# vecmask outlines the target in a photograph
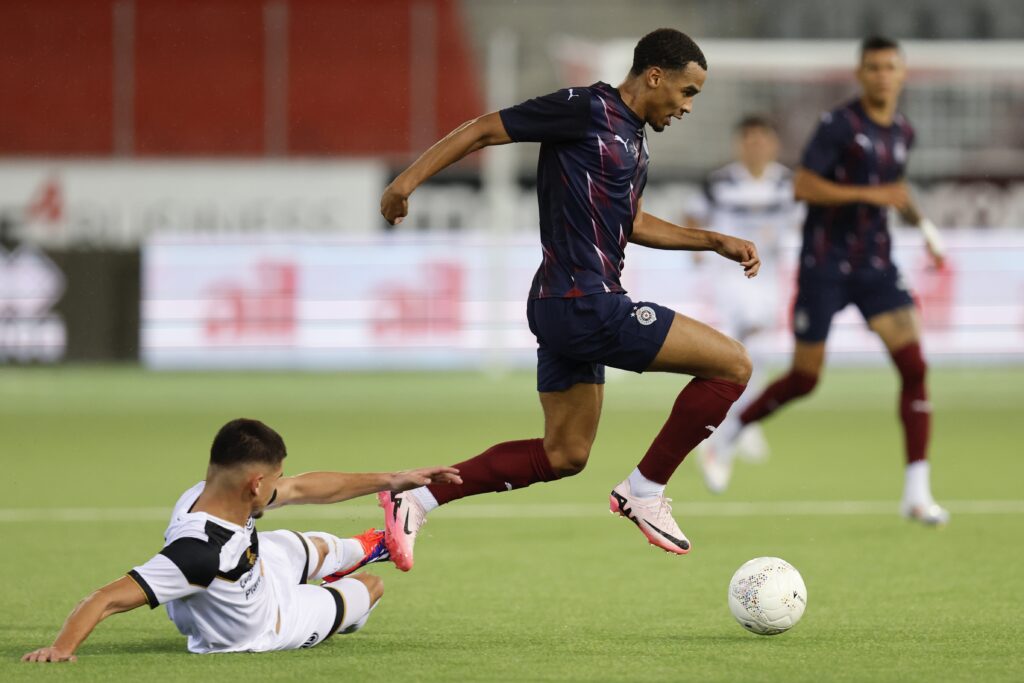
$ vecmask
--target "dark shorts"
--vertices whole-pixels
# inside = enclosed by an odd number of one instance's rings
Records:
[[[596,294],[582,297],[565,299],[561,298],[532,299],[528,302],[527,313],[530,328],[538,341],[537,387],[539,392],[565,391],[578,383],[604,384],[604,365],[640,373],[647,369],[660,351],[675,315],[672,310],[652,302],[634,302],[625,294]]]
[[[793,323],[795,335],[798,340],[808,342],[826,341],[833,316],[851,303],[857,306],[866,321],[879,314],[913,305],[913,300],[897,268],[893,264],[885,268],[878,269],[870,267],[855,269],[846,274],[829,273],[823,274],[813,268],[801,268],[798,279],[798,291],[794,309]]]

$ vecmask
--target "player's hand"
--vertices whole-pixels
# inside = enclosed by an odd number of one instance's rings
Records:
[[[911,197],[909,188],[905,182],[895,182],[870,187],[866,188],[865,198],[866,202],[877,206],[886,207],[892,207],[900,211],[904,210],[911,205]]]
[[[719,243],[715,250],[719,254],[728,259],[738,262],[743,267],[746,278],[752,278],[757,275],[761,263],[756,246],[753,242],[726,235],[720,235]]]
[[[389,488],[393,491],[404,491],[432,484],[462,484],[462,480],[457,469],[450,467],[431,467],[400,471],[393,474]]]
[[[408,213],[408,194],[401,192],[396,188],[394,183],[390,183],[385,189],[381,198],[380,211],[383,217],[392,225],[398,225]]]
[[[62,651],[53,647],[44,647],[28,653],[20,659],[24,662],[73,662],[77,661],[77,657],[71,653]]]

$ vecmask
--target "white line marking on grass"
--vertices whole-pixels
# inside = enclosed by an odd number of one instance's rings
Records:
[[[773,502],[730,502],[676,503],[673,510],[682,518],[690,517],[819,516],[850,516],[895,515],[898,511],[898,503],[886,501],[777,501]],[[163,522],[168,520],[171,509],[160,507],[101,508],[95,507],[77,508],[0,508],[0,523],[55,522]],[[526,503],[520,504],[491,504],[469,503],[445,508],[433,514],[443,519],[458,519],[587,518],[608,513],[607,507],[599,504]],[[326,520],[371,519],[380,517],[383,511],[377,506],[340,504],[324,506],[309,505],[289,507],[266,512],[265,519],[322,519]],[[1024,500],[955,500],[944,501],[953,515],[1024,515]]]

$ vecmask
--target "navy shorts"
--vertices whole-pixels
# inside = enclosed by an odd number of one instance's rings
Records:
[[[891,264],[884,268],[867,267],[855,269],[848,273],[823,273],[813,268],[801,268],[798,279],[798,291],[794,309],[793,325],[796,339],[807,342],[821,342],[826,340],[833,316],[851,303],[857,306],[866,321],[879,314],[913,305],[913,300],[897,268]]]
[[[538,341],[537,387],[539,392],[564,391],[579,383],[604,384],[604,365],[640,373],[648,368],[662,347],[675,315],[671,309],[651,302],[633,302],[626,294],[609,293],[573,298],[555,298],[533,299],[528,302],[527,313],[530,328]]]

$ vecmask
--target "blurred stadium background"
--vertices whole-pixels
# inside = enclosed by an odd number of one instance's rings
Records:
[[[744,112],[765,112],[781,123],[784,162],[794,164],[820,113],[851,94],[857,37],[880,30],[904,40],[911,73],[903,104],[918,131],[910,178],[927,213],[946,231],[953,254],[945,271],[929,271],[915,231],[899,232],[899,257],[924,307],[928,350],[935,361],[1017,363],[1024,359],[1024,49],[1024,18],[1013,1],[975,0],[945,7],[936,2],[670,2],[496,1],[142,0],[5,2],[0,3],[0,84],[5,102],[0,115],[0,360],[7,365],[129,360],[151,368],[499,368],[531,365],[533,341],[522,322],[523,298],[538,255],[533,184],[536,151],[529,144],[489,150],[456,166],[415,194],[409,221],[392,232],[376,212],[381,188],[432,141],[471,116],[571,84],[622,78],[636,37],[655,25],[680,26],[701,39],[709,58],[711,81],[684,128],[652,137],[653,168],[646,197],[648,210],[678,220],[706,172],[729,159],[731,126]],[[636,249],[625,272],[628,288],[714,323],[709,276],[679,257]],[[886,362],[852,310],[842,316],[830,348],[837,359]],[[771,352],[788,350],[788,312],[781,310],[775,335],[763,342]],[[792,247],[780,275],[791,281]]]
[[[98,680],[236,675],[318,680],[334,674],[323,658],[344,653],[346,674],[379,678],[382,653],[394,671],[412,665],[419,679],[601,679],[627,663],[636,678],[678,679],[678,653],[699,680],[1018,680],[1021,651],[1010,638],[1023,605],[1006,582],[1020,558],[1024,363],[1024,17],[1017,0],[818,0],[517,0],[0,0],[0,455],[8,475],[0,527],[8,549],[0,563],[0,599],[9,618],[0,635],[0,678],[14,681],[16,656],[47,641],[76,598],[156,551],[167,508],[200,475],[210,437],[225,420],[243,414],[268,420],[289,442],[289,470],[390,468],[455,461],[505,438],[525,438],[541,430],[532,379],[534,346],[522,312],[537,259],[534,145],[510,145],[470,157],[413,194],[410,219],[394,230],[377,214],[381,189],[429,144],[466,119],[563,86],[623,77],[636,38],[659,25],[681,28],[704,45],[710,65],[708,85],[684,125],[654,137],[646,209],[678,221],[708,171],[730,159],[732,126],[744,113],[764,112],[780,122],[784,162],[794,164],[820,113],[851,95],[858,39],[879,31],[903,41],[911,71],[902,106],[918,129],[909,178],[925,212],[942,228],[951,253],[944,270],[930,269],[916,231],[897,227],[896,252],[922,307],[936,414],[934,490],[955,516],[944,536],[921,534],[896,518],[900,468],[894,373],[853,309],[842,313],[833,329],[828,379],[818,395],[765,425],[776,454],[754,477],[742,474],[725,502],[704,492],[691,464],[670,488],[701,552],[685,565],[640,550],[639,539],[601,516],[605,493],[657,430],[678,388],[678,378],[615,379],[590,469],[574,480],[452,506],[428,528],[414,576],[393,579],[373,638],[299,654],[279,671],[245,658],[196,662],[167,621],[136,613],[101,627],[82,652],[105,654],[88,675]],[[803,571],[812,597],[806,623],[780,641],[749,640],[726,613],[724,588],[735,566],[758,554],[781,554]],[[630,291],[715,324],[714,279],[685,256],[631,248],[624,275]],[[261,523],[363,530],[379,514],[365,503],[267,518]],[[756,343],[781,366],[790,350],[789,310],[779,310],[775,329]],[[656,617],[647,631],[625,633],[614,616],[632,610]],[[778,274],[790,293],[799,230],[795,225]],[[56,547],[75,567],[50,572]]]

